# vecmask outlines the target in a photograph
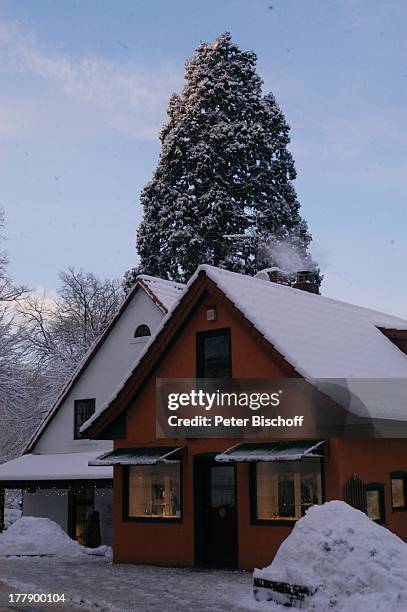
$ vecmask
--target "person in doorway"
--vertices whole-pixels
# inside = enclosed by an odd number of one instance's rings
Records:
[[[100,520],[100,516],[99,512],[95,510],[91,514],[88,519],[86,527],[85,536],[85,546],[89,548],[98,548],[101,544]]]

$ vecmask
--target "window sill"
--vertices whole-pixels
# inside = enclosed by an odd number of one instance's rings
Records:
[[[130,340],[130,344],[146,344],[151,337],[152,336],[145,336],[147,337],[134,338]]]
[[[123,523],[132,522],[149,523],[172,524],[176,523],[181,524],[183,521],[182,517],[178,518],[176,517],[172,518],[150,517],[133,517],[125,516],[122,520]]]
[[[251,524],[251,525],[256,526],[280,526],[293,527],[299,519],[291,519],[287,520],[275,519],[268,519],[270,520],[262,519],[252,519]]]

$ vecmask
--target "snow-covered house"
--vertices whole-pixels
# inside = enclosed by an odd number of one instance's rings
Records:
[[[108,400],[184,287],[180,284],[141,274],[102,336],[90,349],[27,445],[22,456],[0,466],[0,490],[4,507],[4,489],[23,489],[23,514],[50,518],[58,523],[74,538],[83,543],[85,520],[94,509],[100,512],[102,541],[107,544],[111,541],[112,511],[112,480],[113,472],[111,467],[90,468],[89,461],[112,447],[112,442],[90,440],[79,431],[82,424]],[[2,522],[3,507],[0,514],[0,526]]]
[[[90,462],[97,467],[114,466],[114,528],[113,551],[115,561],[165,565],[201,565],[232,566],[248,569],[268,564],[296,522],[310,505],[334,499],[344,499],[407,540],[407,439],[405,435],[407,412],[405,384],[399,387],[397,381],[407,381],[407,320],[307,292],[307,280],[298,288],[201,265],[111,399],[84,424],[82,430],[93,439],[114,439],[114,450]],[[164,439],[157,437],[156,422],[157,379],[193,378],[304,379],[312,384],[318,379],[347,379],[357,386],[362,379],[381,381],[366,402],[377,428],[397,422],[400,429],[392,430],[392,438],[374,437],[357,438],[335,436],[311,440],[285,439],[248,439],[198,438],[192,434]],[[333,407],[332,399],[327,397],[321,407],[326,412]],[[356,391],[372,392],[369,384]],[[385,381],[396,379],[395,387]]]

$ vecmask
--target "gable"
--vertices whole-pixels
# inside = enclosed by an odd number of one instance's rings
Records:
[[[261,340],[250,326],[245,323],[236,309],[220,296],[214,287],[207,286],[183,322],[181,328],[176,332],[155,361],[146,378],[128,402],[125,412],[126,430],[126,442],[121,440],[120,444],[139,442],[147,443],[155,439],[156,378],[196,378],[197,357],[196,350],[197,334],[219,330],[230,330],[232,374],[232,378],[280,378],[295,374],[293,369],[282,361],[280,356]],[[216,306],[216,320],[209,322],[206,316],[207,308]]]
[[[91,443],[87,440],[73,440],[74,400],[95,398],[96,410],[108,399],[150,338],[146,337],[134,338],[134,334],[138,326],[147,325],[153,333],[161,321],[165,313],[175,299],[176,295],[182,291],[183,285],[150,277],[140,277],[140,279],[126,298],[106,330],[91,348],[30,441],[24,452],[73,452],[73,450],[82,450]]]

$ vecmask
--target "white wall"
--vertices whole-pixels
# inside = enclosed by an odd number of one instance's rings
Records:
[[[113,444],[109,441],[83,440],[74,440],[74,400],[79,399],[96,398],[96,409],[102,406],[112,395],[124,379],[141,350],[149,339],[134,339],[134,332],[140,324],[147,324],[153,332],[160,323],[164,315],[141,287],[132,299],[109,335],[88,366],[68,396],[55,417],[51,420],[32,452],[44,454],[67,453],[110,449]]]
[[[68,529],[68,491],[61,489],[57,493],[51,489],[42,489],[32,493],[23,491],[23,516],[30,516],[48,518],[59,524],[66,532]]]
[[[68,491],[61,489],[57,491],[50,489],[41,489],[33,493],[23,492],[23,516],[30,516],[48,518],[57,523],[67,532],[68,530]],[[100,515],[101,540],[104,545],[112,545],[113,501],[113,492],[111,488],[105,489],[95,489],[94,502],[94,509],[99,511]]]

